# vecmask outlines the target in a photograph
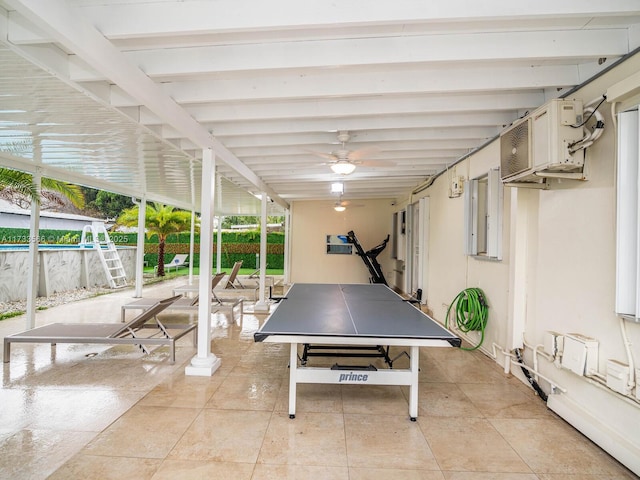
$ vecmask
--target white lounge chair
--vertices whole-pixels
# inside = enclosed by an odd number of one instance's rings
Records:
[[[53,323],[4,337],[4,344],[3,361],[7,364],[10,360],[10,349],[11,343],[49,343],[53,346],[59,343],[84,344],[109,344],[118,345],[125,344],[138,346],[146,355],[152,351],[147,348],[151,345],[161,346],[168,345],[170,349],[170,362],[175,364],[175,341],[190,332],[194,331],[194,346],[196,341],[195,334],[197,323],[183,324],[169,324],[159,320],[157,315],[178,300],[179,295],[158,301],[126,324],[118,323]]]
[[[165,270],[169,272],[171,268],[175,268],[176,272],[180,267],[188,267],[189,263],[187,260],[189,256],[188,254],[176,254],[173,259],[169,262],[165,264]],[[154,270],[157,271],[157,265]]]
[[[213,295],[211,307],[212,307],[212,313],[225,309],[229,309],[232,321],[239,325],[241,324],[243,313],[243,308],[244,298],[240,297],[229,299],[221,299],[216,296],[214,289],[227,272],[217,273],[213,278],[211,286]],[[159,300],[156,298],[144,298],[125,304],[121,306],[121,322],[125,321],[126,310],[133,309],[140,309],[144,310],[153,306]],[[191,298],[184,297],[180,298],[167,308],[177,310],[197,311],[199,307],[199,296]],[[197,290],[186,290],[179,287],[176,289],[181,290],[185,293]],[[239,307],[239,317],[236,316],[236,307]]]

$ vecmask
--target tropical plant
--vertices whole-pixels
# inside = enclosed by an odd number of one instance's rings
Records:
[[[167,235],[182,233],[190,230],[191,220],[191,213],[187,211],[176,209],[172,207],[155,202],[146,204],[145,223],[147,239],[155,234],[158,236],[158,257],[157,276],[165,276],[164,263],[164,254]],[[135,206],[123,211],[117,220],[117,225],[128,226],[137,226],[138,222],[139,206]]]
[[[32,202],[41,203],[42,198],[58,203],[62,203],[57,195],[62,195],[78,208],[83,208],[85,203],[83,192],[79,186],[56,180],[45,177],[41,178],[41,190],[40,192],[34,182],[31,174],[24,172],[0,167],[0,190],[9,190],[27,198]]]

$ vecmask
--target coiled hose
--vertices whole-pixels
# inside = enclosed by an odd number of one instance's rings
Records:
[[[484,333],[488,317],[488,306],[483,291],[478,288],[469,288],[462,291],[454,298],[447,311],[445,322],[447,328],[452,308],[455,308],[455,315],[456,325],[459,330],[465,333],[472,331],[481,331],[481,336],[479,343],[475,346],[471,348],[460,347],[461,349],[471,351],[480,347],[484,340]]]

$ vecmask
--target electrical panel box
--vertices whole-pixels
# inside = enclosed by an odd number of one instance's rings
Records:
[[[607,366],[606,377],[607,387],[624,395],[628,395],[632,392],[629,386],[630,369],[629,365],[617,361],[610,358],[607,362]]]
[[[575,333],[565,334],[564,341],[564,346],[561,364],[562,368],[569,370],[580,376],[588,375],[598,370],[598,340]]]
[[[464,178],[463,176],[454,176],[451,181],[450,190],[450,195],[449,193],[450,198],[453,198],[461,196],[463,192]]]
[[[557,356],[562,355],[563,349],[563,343],[564,337],[560,333],[553,331],[546,331],[544,338],[544,351],[550,355],[555,358]]]

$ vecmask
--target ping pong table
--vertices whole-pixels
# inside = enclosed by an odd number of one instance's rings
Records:
[[[290,343],[289,417],[295,419],[297,383],[393,385],[406,385],[410,386],[409,415],[414,422],[418,415],[418,393],[419,347],[460,347],[461,340],[430,317],[409,303],[384,284],[310,284],[296,283],[276,305],[274,310],[254,336],[255,342]],[[338,348],[352,346],[357,348],[384,345],[410,347],[410,365],[408,369],[381,369],[360,367],[351,365],[327,367],[313,367],[299,364],[298,349],[299,344],[312,344],[334,346]]]

